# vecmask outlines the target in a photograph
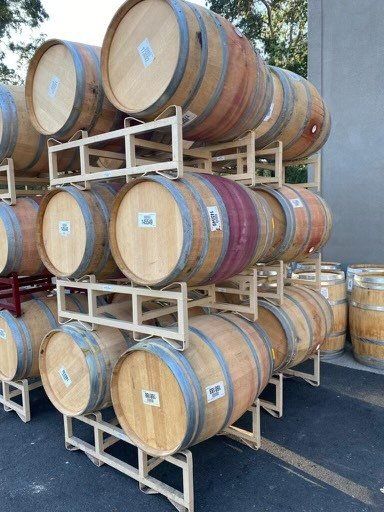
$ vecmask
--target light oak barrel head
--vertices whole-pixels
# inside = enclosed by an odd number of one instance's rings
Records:
[[[64,189],[61,189],[50,193],[44,199],[40,213],[41,222],[38,224],[41,231],[41,236],[38,240],[38,245],[41,256],[47,267],[54,275],[68,276],[73,274],[79,266],[83,259],[87,241],[87,228],[81,207],[76,199]]]
[[[91,386],[90,379],[90,374],[88,370],[86,352],[82,350],[79,345],[75,343],[71,335],[65,332],[59,331],[53,331],[44,338],[40,350],[40,372],[44,388],[50,400],[53,404],[61,413],[72,416],[80,414],[84,411],[90,399]]]
[[[363,263],[357,264],[348,265],[346,273],[347,287],[347,295],[348,299],[350,298],[352,291],[354,283],[354,276],[364,273],[375,273],[384,271],[384,264],[368,263]]]

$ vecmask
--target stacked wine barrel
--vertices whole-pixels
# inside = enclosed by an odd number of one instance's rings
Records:
[[[24,134],[21,114],[3,129],[0,149],[34,174],[46,169],[46,151],[38,152],[49,136],[65,143],[81,129],[92,136],[122,128],[124,115],[152,121],[171,105],[182,106],[184,139],[204,144],[231,141],[254,129],[257,149],[281,139],[286,160],[298,161],[320,150],[330,133],[330,113],[315,87],[305,79],[287,70],[267,66],[244,35],[225,19],[203,7],[181,0],[130,0],[121,6],[109,25],[102,48],[56,39],[45,42],[35,53],[28,70],[25,95],[0,89],[10,105],[1,114],[11,120],[16,104],[36,138]],[[324,296],[298,283],[285,288],[283,305],[260,299],[258,321],[198,307],[189,310],[189,344],[182,353],[158,337],[135,344],[131,333],[106,326],[90,332],[79,322],[58,325],[56,299],[36,297],[25,303],[21,319],[0,312],[0,337],[8,342],[0,344],[0,379],[9,380],[40,376],[48,396],[58,411],[69,416],[88,414],[113,405],[122,428],[137,445],[153,456],[167,456],[214,436],[238,420],[255,402],[274,372],[281,372],[310,358],[329,338],[334,322],[332,308]],[[332,227],[332,214],[321,196],[299,185],[247,187],[217,174],[186,172],[180,180],[148,174],[125,183],[116,180],[94,183],[84,191],[72,185],[50,190],[41,200],[21,199],[12,210],[0,209],[0,239],[6,249],[0,256],[0,271],[39,274],[45,269],[57,277],[80,279],[89,274],[102,281],[124,276],[136,285],[162,288],[179,281],[194,287],[224,283],[258,264],[303,262],[327,243]],[[132,303],[123,296],[116,296],[110,304],[98,304],[104,317],[132,321]],[[61,154],[60,170],[76,171],[80,163],[74,154]],[[71,294],[66,299],[73,310],[84,312],[84,297]],[[176,320],[170,313],[150,322],[172,328]],[[160,305],[149,298],[142,306],[147,312]],[[29,149],[19,151],[28,141]]]

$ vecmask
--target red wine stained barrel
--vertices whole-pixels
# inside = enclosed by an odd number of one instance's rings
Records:
[[[247,39],[227,20],[201,6],[181,0],[129,0],[122,5],[110,23],[104,40],[101,57],[103,81],[107,96],[118,109],[139,118],[153,119],[170,105],[180,105],[183,109],[184,137],[189,140],[221,141],[232,140],[258,125],[266,115],[272,101],[273,87],[271,75],[268,68]]]
[[[138,284],[163,286],[176,281],[187,281],[191,284],[202,284],[222,281],[239,273],[252,264],[261,253],[269,252],[272,241],[272,217],[266,220],[265,213],[268,209],[265,203],[252,200],[252,196],[246,188],[230,180],[218,176],[196,173],[187,173],[182,179],[173,181],[160,176],[150,176],[136,179],[122,188],[116,198],[112,209],[110,228],[110,241],[112,253],[117,264],[123,273]]]
[[[281,260],[287,262],[304,260],[311,254],[321,249],[329,239],[332,226],[332,215],[325,201],[318,195],[301,186],[285,185],[279,189],[274,189],[262,186],[256,188],[256,192],[262,195],[268,202],[273,213],[274,229],[274,238],[271,251],[266,257],[266,262]]]
[[[270,110],[264,120],[255,130],[256,148],[262,148],[274,141],[279,140],[283,142],[283,156],[285,160],[294,160],[310,156],[323,147],[329,137],[331,126],[330,113],[317,89],[306,79],[290,71],[274,67],[269,67],[272,73],[274,89],[273,99]]]

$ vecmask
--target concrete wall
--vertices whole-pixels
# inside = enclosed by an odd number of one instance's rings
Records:
[[[352,263],[384,263],[384,24],[384,0],[309,0],[309,78],[320,89],[332,115],[332,133],[323,151],[323,195],[330,205],[334,214],[334,227],[332,236],[323,253],[323,259],[340,261],[345,264]]]

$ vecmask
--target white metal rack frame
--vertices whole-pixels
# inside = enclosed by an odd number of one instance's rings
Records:
[[[80,321],[91,330],[96,330],[98,325],[103,325],[131,331],[135,341],[154,336],[162,338],[178,350],[183,350],[187,347],[189,334],[188,323],[188,309],[195,307],[213,308],[217,310],[246,314],[255,321],[257,317],[257,274],[255,270],[233,278],[233,284],[221,286],[212,285],[189,288],[185,282],[176,283],[160,290],[132,285],[132,283],[119,284],[115,282],[105,283],[98,283],[94,276],[86,276],[80,280],[56,279],[59,323],[66,323],[72,320]],[[111,318],[103,316],[103,306],[98,306],[97,297],[112,294],[125,294],[130,304],[132,321]],[[66,295],[66,289],[87,291],[87,313],[76,312],[67,308]],[[171,328],[145,323],[170,314],[176,315],[176,322]],[[246,304],[237,304],[227,303],[218,298],[219,293],[244,297],[248,299]],[[145,301],[153,301],[159,305],[155,308],[145,312]]]
[[[18,196],[29,196],[40,195],[45,192],[41,187],[45,187],[49,185],[48,179],[36,177],[15,177],[15,170],[13,158],[6,158],[0,165],[0,184],[2,188],[0,190],[0,200],[10,205],[15,205]],[[31,185],[38,186],[40,189],[27,189]],[[16,185],[24,186],[24,189],[17,189]]]
[[[1,388],[2,392],[0,395],[0,402],[3,406],[6,412],[15,411],[24,423],[31,421],[30,398],[30,392],[35,389],[42,387],[42,383],[40,379],[34,379],[30,380],[24,379],[23,380],[6,382],[7,381],[1,381]],[[21,404],[12,399],[21,396]]]
[[[145,122],[132,118],[125,118],[125,128],[90,137],[86,131],[77,132],[69,142],[63,143],[53,139],[48,140],[49,172],[51,186],[61,186],[67,184],[83,184],[84,188],[89,188],[91,182],[97,180],[103,180],[111,178],[124,177],[128,180],[133,177],[154,172],[165,176],[171,179],[181,178],[186,170],[196,171],[200,164],[199,155],[206,153],[202,150],[196,151],[187,149],[182,137],[182,109],[176,105],[165,110],[155,121]],[[80,171],[67,174],[61,170],[59,155],[66,151],[78,152],[80,160]],[[99,166],[92,165],[91,157],[102,158],[120,161],[124,167],[111,170],[103,169]],[[170,137],[170,144],[140,138],[155,130]],[[117,142],[123,146],[123,153],[99,147],[110,145]],[[184,156],[191,158],[193,163],[189,166],[184,164]],[[154,152],[154,156],[144,154]]]
[[[158,493],[163,495],[180,511],[194,512],[193,467],[192,453],[188,449],[175,455],[160,458],[151,457],[135,445],[117,424],[116,420],[109,422],[104,421],[101,411],[84,416],[72,417],[64,416],[65,447],[70,451],[80,450],[86,453],[95,465],[100,466],[106,464],[139,482],[140,490],[148,494]],[[183,487],[181,491],[166,484],[150,474],[153,469],[163,462],[167,462],[181,469],[183,476]],[[122,441],[130,445],[137,451],[138,467],[133,466],[106,452],[107,448],[120,441]],[[82,422],[92,427],[94,432],[94,442],[91,444],[73,435],[73,421]]]

